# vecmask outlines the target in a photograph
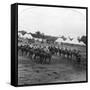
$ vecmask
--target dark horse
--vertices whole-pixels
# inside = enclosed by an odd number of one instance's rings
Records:
[[[42,50],[37,50],[39,51],[36,50],[34,54],[34,58],[36,62],[37,64],[37,62],[43,64],[47,63],[47,58],[48,60],[48,64],[49,64],[51,60],[51,55],[52,57],[51,53],[46,53],[46,52]]]

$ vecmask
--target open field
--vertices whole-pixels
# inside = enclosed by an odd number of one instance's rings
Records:
[[[18,59],[18,83],[19,85],[30,84],[35,84],[46,83],[65,82],[80,81],[86,81],[86,48],[84,47],[77,47],[81,50],[82,58],[81,62],[82,63],[78,64],[75,59],[68,59],[64,57],[58,55],[54,55],[53,54],[52,59],[50,64],[37,64],[33,62],[34,61],[29,58],[30,57],[24,56],[20,56],[20,54],[19,52]]]

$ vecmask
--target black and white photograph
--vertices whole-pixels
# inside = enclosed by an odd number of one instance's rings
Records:
[[[63,6],[61,7],[44,6],[32,5],[18,5],[18,85],[26,85],[41,84],[60,83],[83,82],[87,81],[87,43],[86,16],[86,9],[84,8],[79,8],[67,7],[67,8]]]

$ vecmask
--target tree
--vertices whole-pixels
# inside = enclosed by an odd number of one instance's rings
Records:
[[[81,39],[81,40],[86,46],[87,42],[87,37],[86,36],[82,36]]]
[[[44,39],[45,37],[44,33],[41,33],[41,38]]]
[[[83,35],[80,39],[80,37],[78,37],[78,41],[81,42],[83,42],[86,46],[87,42],[87,37]]]
[[[38,35],[42,34],[40,32],[40,31],[34,32]]]
[[[41,34],[41,33],[42,32],[38,31],[36,32],[35,32],[38,38],[40,38]]]

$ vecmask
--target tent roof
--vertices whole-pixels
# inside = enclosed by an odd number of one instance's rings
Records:
[[[22,37],[24,38],[28,38],[28,39],[32,38],[31,34],[26,34]]]
[[[57,39],[55,42],[60,42],[58,43],[63,42],[63,39],[59,38],[58,38]]]
[[[61,43],[61,42],[64,43],[75,44],[82,45],[86,45],[82,42],[78,42],[78,40],[77,39],[73,39],[72,41],[69,39],[65,40],[65,41],[61,38],[59,38],[55,41]]]

